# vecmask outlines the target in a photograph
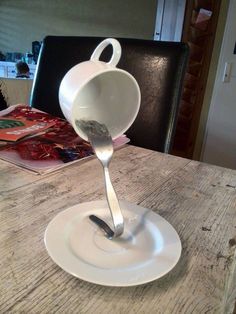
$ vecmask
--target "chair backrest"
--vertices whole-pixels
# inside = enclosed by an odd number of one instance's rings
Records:
[[[118,67],[130,72],[136,79],[139,84],[141,91],[141,107],[137,117],[134,123],[126,133],[134,145],[163,152],[169,152],[172,144],[176,123],[184,75],[188,58],[188,47],[185,43],[169,42],[162,42],[147,40],[117,38],[121,44],[122,50],[122,55]],[[58,92],[61,80],[69,69],[79,62],[89,60],[91,55],[95,48],[104,38],[96,37],[47,36],[43,41],[39,56],[37,68],[33,84],[30,105],[34,107],[57,116],[63,117],[60,107],[58,97]],[[101,59],[105,61],[110,59],[111,52],[111,47],[108,46],[102,54]]]

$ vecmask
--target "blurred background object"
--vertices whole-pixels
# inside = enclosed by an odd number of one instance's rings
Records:
[[[3,110],[7,108],[7,103],[5,98],[1,90],[2,83],[0,81],[0,110]]]
[[[36,65],[37,63],[37,62],[41,46],[41,42],[37,41],[33,41],[32,44],[32,50],[33,60]]]
[[[5,61],[6,58],[4,54],[0,51],[0,61]]]
[[[8,52],[6,53],[6,57],[5,61],[10,62],[16,62],[20,60],[24,57],[24,54],[20,52]]]
[[[23,61],[18,61],[16,64],[16,78],[30,78],[30,71],[29,67],[27,63]]]

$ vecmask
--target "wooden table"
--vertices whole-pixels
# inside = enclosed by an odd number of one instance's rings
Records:
[[[48,255],[43,241],[45,229],[52,218],[64,209],[78,203],[104,198],[104,186],[102,172],[99,162],[94,159],[79,165],[75,165],[45,176],[36,176],[5,162],[0,162],[1,177],[0,242],[0,313],[151,313],[232,313],[235,305],[236,289],[235,253],[236,241],[236,171],[130,146],[126,146],[115,153],[111,168],[111,176],[119,198],[150,208],[161,215],[173,225],[181,238],[183,249],[181,257],[175,268],[162,278],[144,285],[124,288],[105,287],[85,282],[70,275],[57,266]]]

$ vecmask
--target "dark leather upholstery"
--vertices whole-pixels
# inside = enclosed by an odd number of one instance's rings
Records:
[[[126,70],[134,76],[139,84],[142,98],[140,111],[134,123],[126,133],[131,140],[131,144],[163,152],[169,152],[170,150],[174,134],[183,79],[186,67],[188,56],[188,47],[185,43],[151,41],[147,40],[117,38],[121,44],[122,50],[122,55],[118,67]],[[38,65],[31,95],[31,106],[55,115],[63,117],[59,104],[58,97],[58,92],[60,83],[64,75],[71,67],[80,62],[88,60],[95,48],[104,38],[90,37],[49,36],[44,39],[38,61]],[[106,61],[110,59],[111,51],[111,47],[107,46],[100,59]]]

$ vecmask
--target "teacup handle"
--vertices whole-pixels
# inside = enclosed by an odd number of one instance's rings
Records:
[[[91,56],[90,60],[94,61],[98,61],[103,50],[110,44],[111,44],[113,48],[113,52],[112,56],[110,60],[107,64],[116,67],[120,59],[121,55],[121,46],[119,42],[115,39],[111,38],[106,38],[108,39],[103,40],[95,49],[92,55]]]

